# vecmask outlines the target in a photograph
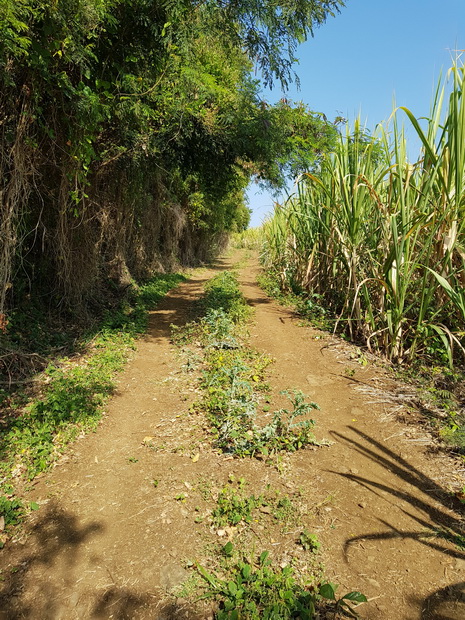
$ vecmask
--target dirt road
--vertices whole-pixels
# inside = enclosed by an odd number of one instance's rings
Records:
[[[383,397],[391,381],[371,364],[363,366],[355,348],[302,324],[291,311],[272,302],[256,285],[258,265],[254,257],[242,258],[238,272],[244,295],[255,310],[250,329],[250,344],[275,358],[269,379],[274,394],[285,388],[299,388],[321,407],[315,414],[317,437],[329,439],[331,445],[286,456],[279,471],[255,460],[233,460],[212,450],[201,419],[188,411],[198,389],[170,341],[170,324],[183,325],[189,318],[193,300],[201,294],[203,283],[216,271],[237,263],[238,256],[220,260],[212,269],[199,271],[170,294],[151,315],[149,331],[119,380],[118,389],[97,432],[76,442],[66,458],[37,482],[30,496],[42,506],[31,518],[28,537],[2,550],[0,560],[4,578],[1,589],[0,610],[1,619],[174,618],[207,618],[212,612],[195,610],[186,597],[174,599],[168,593],[189,578],[189,558],[207,553],[209,536],[214,536],[196,516],[208,505],[209,490],[224,484],[232,474],[245,477],[254,489],[264,484],[298,493],[305,505],[308,525],[322,543],[321,555],[328,577],[340,585],[339,591],[362,590],[370,601],[358,609],[362,618],[377,620],[461,619],[465,617],[465,552],[448,538],[463,534],[462,516],[448,487],[453,461],[429,450],[430,440],[397,418],[398,406]],[[273,544],[284,546],[284,539]]]

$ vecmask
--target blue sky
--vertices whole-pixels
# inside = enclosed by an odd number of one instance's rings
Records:
[[[465,50],[465,0],[346,0],[346,6],[336,18],[331,18],[320,28],[315,31],[315,36],[300,47],[297,53],[300,63],[295,67],[301,83],[300,92],[292,86],[286,97],[298,101],[302,100],[314,111],[323,112],[330,120],[339,114],[352,121],[359,113],[370,129],[390,116],[394,96],[397,104],[410,108],[416,116],[428,115],[433,91],[441,72],[445,73],[451,64],[454,50]],[[269,194],[259,193],[255,185],[248,191],[249,205],[253,212],[251,226],[259,225],[267,213],[272,210],[273,199]],[[270,102],[278,101],[283,96],[278,87],[271,91],[264,92],[263,97]]]

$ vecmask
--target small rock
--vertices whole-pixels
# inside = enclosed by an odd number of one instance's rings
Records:
[[[177,587],[187,580],[190,574],[188,571],[178,565],[172,564],[174,565],[165,565],[160,571],[160,582],[163,588],[169,591]]]
[[[359,502],[358,505],[360,508],[365,509],[367,506],[366,502]]]
[[[378,581],[374,579],[370,578],[366,578],[366,581],[371,585],[374,587],[379,588],[381,587]]]
[[[218,531],[216,532],[219,537],[224,537],[226,535],[226,531],[223,529],[218,529],[220,530],[216,530]]]

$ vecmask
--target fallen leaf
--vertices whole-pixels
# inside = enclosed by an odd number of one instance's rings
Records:
[[[192,462],[195,463],[199,460],[200,454],[201,453],[196,453],[192,458]]]

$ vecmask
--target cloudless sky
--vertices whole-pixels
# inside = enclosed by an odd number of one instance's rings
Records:
[[[325,24],[315,31],[315,36],[300,46],[296,54],[300,62],[295,68],[300,80],[300,92],[292,85],[285,97],[306,103],[312,110],[323,113],[331,120],[340,115],[352,121],[359,114],[370,130],[391,115],[394,96],[397,105],[407,106],[417,117],[428,115],[433,92],[441,72],[445,74],[451,65],[456,50],[465,50],[465,0],[346,0],[346,5],[336,17],[330,17]],[[272,209],[274,198],[267,193],[260,193],[256,185],[252,185],[248,190],[249,206],[253,212],[250,226],[258,225]],[[284,95],[277,85],[273,91],[263,91],[263,98],[273,104]]]

